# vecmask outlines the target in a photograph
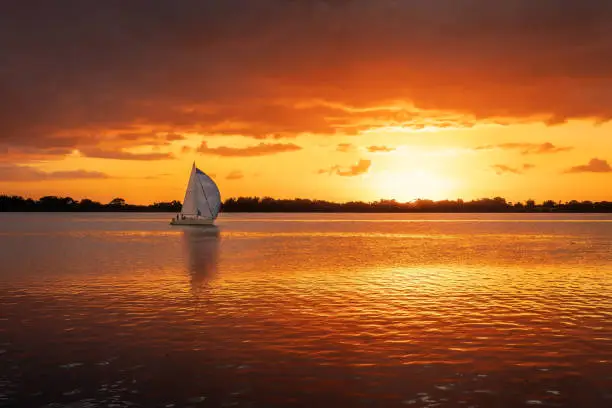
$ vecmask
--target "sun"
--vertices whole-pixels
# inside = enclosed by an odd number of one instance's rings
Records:
[[[372,174],[371,181],[371,187],[372,191],[377,198],[384,199],[394,199],[400,202],[407,202],[418,199],[424,199],[439,200],[450,199],[452,194],[455,192],[457,183],[450,178],[446,178],[426,170],[413,170],[409,171],[382,171],[376,174]]]

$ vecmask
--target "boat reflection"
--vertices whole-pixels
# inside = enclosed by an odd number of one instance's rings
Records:
[[[190,278],[190,283],[192,291],[198,293],[207,287],[210,281],[214,279],[217,273],[220,231],[215,225],[210,226],[203,226],[195,228],[186,228],[183,232],[183,241],[186,253],[187,267]]]

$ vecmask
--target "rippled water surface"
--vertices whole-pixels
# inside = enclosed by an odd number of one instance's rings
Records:
[[[385,407],[401,406],[424,407],[612,406],[612,215],[456,215],[224,214],[218,221],[218,230],[168,226],[169,214],[0,214],[0,407]]]

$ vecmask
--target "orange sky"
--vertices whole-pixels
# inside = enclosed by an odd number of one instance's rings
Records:
[[[357,135],[304,135],[288,141],[257,141],[244,137],[209,137],[196,134],[186,134],[185,139],[174,141],[159,151],[173,153],[174,159],[158,160],[124,160],[82,157],[78,152],[50,160],[37,160],[21,166],[44,172],[30,177],[14,170],[16,181],[5,180],[0,183],[2,192],[37,197],[49,194],[69,195],[75,198],[89,197],[105,202],[119,195],[130,202],[139,203],[177,199],[181,200],[192,161],[216,180],[224,197],[237,196],[309,197],[340,201],[351,200],[373,200],[384,198],[406,201],[418,198],[440,199],[502,196],[511,200],[544,199],[566,200],[575,199],[607,200],[611,198],[611,174],[599,168],[570,168],[588,164],[592,158],[603,157],[601,152],[612,152],[611,124],[596,126],[586,122],[573,122],[564,125],[549,127],[542,124],[510,125],[479,125],[463,129],[445,129],[435,128],[419,131],[396,129],[374,128]],[[265,142],[270,146],[292,145],[296,149],[272,154],[273,147],[260,156],[247,156],[249,148]],[[233,148],[237,156],[223,156],[224,152],[203,154],[196,151],[204,139],[209,150],[221,145]],[[75,178],[56,176],[77,169],[104,173],[105,178]],[[154,150],[149,146],[140,149]]]
[[[344,200],[476,198],[502,196],[510,200],[612,200],[612,87],[612,6],[600,1],[569,2],[514,0],[502,3],[475,1],[462,8],[450,0],[405,3],[390,1],[297,2],[232,0],[228,2],[156,3],[156,13],[138,2],[120,7],[40,4],[37,14],[24,5],[0,14],[0,46],[6,50],[0,92],[0,193],[28,196],[61,195],[107,201],[118,196],[134,203],[182,199],[192,161],[216,180],[224,198],[243,195]],[[68,14],[84,23],[67,26],[63,22]]]

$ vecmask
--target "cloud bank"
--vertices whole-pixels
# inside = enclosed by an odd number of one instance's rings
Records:
[[[506,143],[494,145],[487,145],[476,147],[475,150],[491,150],[495,149],[508,150],[518,150],[522,155],[537,154],[550,154],[570,151],[574,148],[568,146],[562,147],[558,147],[549,142],[540,144],[526,143]]]
[[[122,135],[149,135],[147,143],[168,143],[184,132],[283,139],[306,133],[327,134],[354,134],[369,127],[396,125],[414,128],[468,126],[483,120],[541,120],[553,125],[575,117],[607,122],[612,116],[612,3],[604,0],[524,0],[459,2],[452,0],[406,1],[384,0],[296,0],[250,0],[85,2],[61,1],[5,2],[0,5],[0,107],[0,152],[10,147],[36,154],[51,149],[121,149],[143,144],[143,140]]]
[[[16,165],[5,163],[0,163],[0,181],[37,182],[35,181],[54,180],[83,179],[104,179],[111,178],[107,174],[95,171],[80,170],[66,171],[46,172],[33,167]]]
[[[200,146],[197,151],[203,154],[214,155],[228,157],[250,157],[272,155],[281,153],[298,151],[302,149],[300,146],[290,143],[261,143],[252,146],[241,148],[237,148],[224,146],[218,147],[209,147],[205,140]]]
[[[137,160],[148,161],[169,159],[173,159],[174,155],[170,153],[134,153],[118,150],[107,150],[96,148],[86,148],[78,151],[82,154],[81,155],[92,158],[99,158],[121,160]]]

